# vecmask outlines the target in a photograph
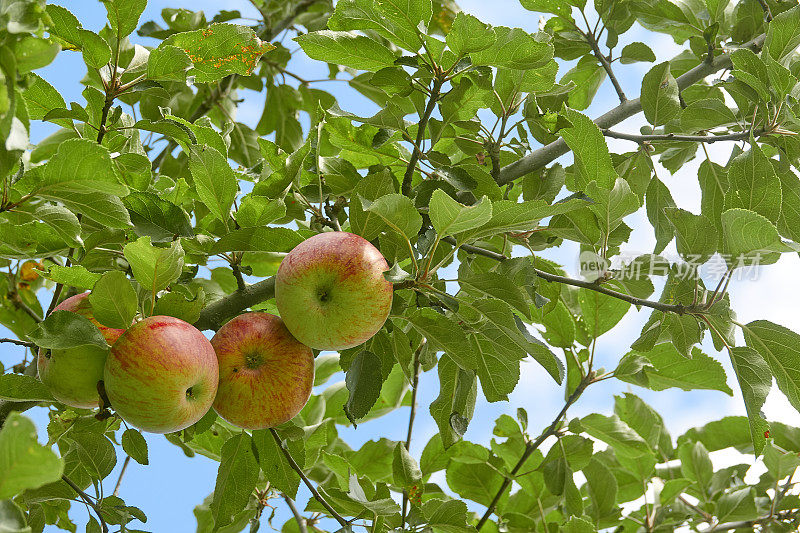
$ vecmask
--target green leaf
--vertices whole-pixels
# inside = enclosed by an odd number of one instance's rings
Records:
[[[646,441],[615,415],[610,417],[595,413],[580,419],[580,427],[591,436],[604,442],[611,446],[617,455],[633,458],[652,453]]]
[[[227,225],[231,208],[237,192],[238,186],[236,176],[223,155],[215,149],[207,145],[202,147],[192,146],[189,155],[189,166],[197,193],[201,200],[217,218]]]
[[[436,189],[433,193],[429,206],[429,215],[433,226],[440,236],[451,235],[480,227],[489,222],[492,216],[492,203],[485,195],[477,204],[470,206],[465,206],[454,200],[441,189]]]
[[[249,227],[264,226],[278,219],[283,218],[286,214],[286,206],[282,200],[272,199],[262,196],[258,196],[249,194],[242,197],[239,207],[235,214],[236,221],[240,227]],[[326,184],[330,185],[330,175],[325,173]]]
[[[201,311],[205,303],[205,293],[201,287],[195,297],[189,300],[182,294],[178,292],[171,292],[164,294],[157,299],[154,309],[153,315],[164,315],[179,318],[191,324],[195,323],[199,319]]]
[[[131,325],[138,308],[138,299],[134,288],[123,272],[119,271],[107,271],[95,284],[89,297],[92,308],[94,318],[103,325],[111,328],[126,329]]]
[[[91,289],[97,281],[102,276],[96,273],[90,272],[84,267],[80,265],[65,267],[58,265],[53,265],[44,277],[56,283],[60,283],[69,286],[75,287],[79,289]]]
[[[39,323],[35,329],[28,334],[28,338],[40,347],[46,349],[66,349],[81,346],[94,346],[104,349],[108,349],[108,345],[99,330],[93,323],[83,316],[70,311],[57,310],[48,315],[43,322]]]
[[[574,156],[576,173],[574,186],[567,186],[572,190],[580,190],[594,180],[601,189],[609,189],[613,188],[618,177],[612,163],[608,148],[604,137],[597,126],[590,118],[574,110],[567,110],[566,115],[572,126],[567,128],[563,128],[560,132],[564,140],[573,152]]]
[[[26,89],[22,94],[25,100],[29,118],[35,120],[41,120],[50,110],[58,108],[65,108],[66,104],[63,98],[57,90],[48,82],[34,73],[28,75],[28,85]]]
[[[623,47],[620,56],[620,62],[623,64],[629,64],[637,62],[652,62],[656,61],[656,55],[649,46],[641,42],[634,42]]]
[[[126,229],[132,224],[128,213],[119,197],[115,195],[98,192],[93,185],[89,186],[82,182],[71,182],[48,187],[39,193],[41,197],[61,202],[69,209],[75,213],[81,213],[85,216],[103,226],[118,229]]]
[[[7,533],[31,533],[32,529],[27,526],[26,515],[19,506],[10,499],[0,500],[0,531]]]
[[[491,297],[500,299],[515,309],[518,313],[527,318],[531,318],[530,313],[530,303],[525,295],[524,289],[516,284],[512,279],[499,273],[491,271],[480,273],[468,271],[459,273],[459,284],[462,290],[484,297]]]
[[[562,87],[570,87],[567,98],[569,107],[574,110],[581,111],[588,108],[606,77],[607,73],[597,59],[590,55],[586,55],[580,59],[576,65],[564,74],[559,83]]]
[[[736,208],[729,209],[722,213],[721,218],[725,251],[729,255],[727,259],[730,265],[747,264],[756,261],[765,264],[769,258],[769,254],[766,261],[764,255],[781,248],[781,242],[776,228],[770,221],[761,215],[749,210]]]
[[[283,227],[248,227],[235,230],[221,237],[211,248],[210,253],[215,254],[237,251],[288,252],[304,240],[300,234],[293,230]]]
[[[543,13],[552,13],[570,21],[571,17],[572,5],[568,0],[520,0],[520,3],[526,10]]]
[[[720,100],[715,98],[696,100],[690,103],[681,113],[680,119],[681,127],[684,131],[694,132],[711,129],[721,126],[736,123],[736,117],[728,106]]]
[[[162,248],[153,246],[149,237],[141,237],[134,242],[125,245],[123,252],[126,259],[130,265],[135,279],[147,290],[154,292],[158,292],[166,288],[169,284],[178,279],[181,273],[184,261],[184,252],[179,241],[172,242],[169,247]]]
[[[697,348],[692,350],[692,357],[688,359],[678,352],[672,343],[661,343],[646,353],[630,352],[622,358],[615,374],[618,379],[658,391],[673,387],[689,390],[697,389],[718,390],[733,395],[727,384],[724,370],[720,363]]]
[[[509,232],[525,232],[537,228],[540,221],[544,218],[577,210],[587,206],[588,202],[582,198],[572,198],[551,205],[544,201],[540,200],[525,202],[517,202],[502,200],[495,201],[491,204],[492,208],[491,219],[486,223],[474,230],[466,232],[458,240],[472,240],[499,235]]]
[[[640,206],[638,196],[632,192],[627,181],[617,177],[612,189],[606,189],[596,182],[591,182],[586,185],[585,192],[595,202],[588,207],[596,215],[605,234],[609,235],[621,224],[624,217],[637,211]]]
[[[390,49],[368,37],[347,32],[322,30],[298,36],[294,39],[310,58],[348,67],[359,70],[375,71],[394,65],[395,56]]]
[[[0,399],[15,401],[55,401],[47,388],[41,381],[34,377],[21,374],[9,373],[4,374],[0,374]]]
[[[764,43],[764,48],[771,57],[784,65],[790,56],[800,44],[800,6],[794,6],[794,7],[777,15],[768,25],[766,39]]]
[[[182,82],[186,80],[187,72],[191,69],[193,64],[188,54],[183,50],[175,46],[169,45],[162,45],[150,52],[147,67],[147,78],[151,80],[174,81]]]
[[[382,196],[373,202],[361,197],[362,208],[366,211],[377,214],[391,227],[410,241],[415,239],[422,225],[423,221],[421,216],[414,205],[413,201],[409,198],[400,194],[394,193]]]
[[[395,445],[392,467],[394,484],[399,487],[410,488],[419,484],[422,479],[422,474],[416,461],[409,453],[403,442],[399,442]]]
[[[146,0],[102,0],[107,12],[107,17],[111,28],[119,40],[129,35],[137,28],[138,21],[146,6]]]
[[[718,238],[715,227],[705,215],[695,215],[685,210],[674,207],[668,207],[663,209],[666,216],[674,226],[677,237],[676,241],[678,253],[690,264],[698,266],[708,261],[717,249]]]
[[[109,61],[112,55],[110,47],[104,39],[95,33],[84,29],[76,17],[64,7],[58,5],[50,4],[46,8],[47,14],[52,22],[50,27],[51,35],[55,35],[67,43],[82,51],[84,60],[88,66],[97,69],[104,67]]]
[[[765,102],[770,101],[771,97],[769,88],[770,82],[766,67],[763,61],[752,51],[747,48],[734,51],[731,55],[731,59],[734,66],[733,75],[756,91],[760,99]]]
[[[430,412],[439,429],[443,448],[447,449],[461,439],[473,414],[477,395],[477,385],[475,373],[458,367],[451,357],[447,355],[442,355],[437,366],[440,384],[439,395],[430,405]]]
[[[622,300],[594,291],[587,289],[580,289],[578,293],[578,298],[587,334],[592,337],[596,338],[611,330],[625,315],[630,308],[630,304]]]
[[[426,27],[431,19],[433,10],[430,0],[363,0],[343,0],[336,3],[336,8],[334,13],[328,21],[328,27],[333,30],[375,30],[378,34],[397,45],[414,53],[420,48],[421,40],[419,28],[420,24]]]
[[[760,455],[766,442],[766,435],[769,431],[769,425],[762,415],[761,410],[772,385],[772,375],[768,365],[758,352],[749,346],[743,347],[734,347],[729,350],[732,365],[741,389],[748,417],[755,455]]]
[[[496,38],[494,31],[489,24],[485,24],[475,17],[460,11],[454,19],[452,27],[446,37],[446,41],[451,51],[457,56],[461,56],[486,49],[493,44]]]
[[[784,327],[765,320],[757,320],[749,323],[742,328],[747,346],[753,349],[767,362],[779,388],[786,396],[789,401],[796,410],[800,411],[800,335]]]
[[[249,434],[242,432],[231,437],[222,447],[220,464],[217,476],[213,499],[210,506],[216,529],[232,522],[237,514],[245,508],[256,485],[259,475],[259,466],[253,451],[253,444]]]
[[[128,191],[127,187],[121,184],[115,166],[112,162],[108,149],[91,140],[85,139],[70,139],[62,142],[56,153],[46,165],[36,168],[40,181],[37,188],[39,192],[60,185],[77,185],[106,194],[125,195]]]
[[[512,69],[525,70],[541,67],[553,58],[553,46],[540,34],[536,35],[530,34],[519,28],[511,28],[499,26],[494,28],[496,39],[492,45],[485,49],[471,54],[473,64],[508,68]]]
[[[587,481],[588,493],[594,507],[594,512],[596,516],[603,516],[608,514],[616,509],[616,501],[618,488],[618,484],[613,474],[610,469],[596,458],[593,457],[583,471]]]
[[[654,126],[663,125],[680,113],[681,109],[679,98],[679,92],[676,80],[670,73],[670,62],[663,62],[653,67],[642,79],[641,100],[643,110],[648,122]]]
[[[780,480],[793,473],[796,468],[800,467],[800,458],[795,451],[788,452],[778,447],[774,443],[770,442],[764,449],[764,464],[767,468],[769,472],[776,480]]]
[[[154,193],[146,192],[133,192],[122,199],[128,212],[135,231],[138,236],[150,236],[152,242],[171,242],[176,236],[185,237],[193,237],[193,231],[191,223],[183,210],[174,204],[163,199]]]
[[[37,440],[36,428],[31,420],[18,413],[12,412],[5,421],[0,433],[0,471],[4,472],[0,480],[0,500],[6,500],[27,489],[32,489],[59,480],[63,472],[63,462],[52,450],[39,444]]]
[[[46,224],[62,239],[64,243],[72,247],[83,247],[83,242],[80,235],[81,231],[80,223],[76,216],[69,210],[62,206],[47,204],[39,204],[33,207],[27,205],[18,207],[19,211],[28,213]]]
[[[129,428],[124,431],[122,436],[121,443],[124,450],[129,456],[139,463],[143,465],[149,464],[148,457],[148,449],[146,441],[140,432],[135,429]]]
[[[381,359],[369,350],[361,350],[353,360],[346,374],[346,385],[349,392],[349,396],[344,408],[347,418],[355,425],[356,421],[366,416],[379,397],[383,380],[381,372]]]
[[[729,188],[725,195],[724,209],[738,208],[750,210],[761,215],[774,223],[778,220],[781,210],[782,195],[781,190],[781,183],[769,159],[762,152],[757,143],[753,142],[749,151],[739,155],[729,164],[728,179]]]
[[[267,480],[280,491],[292,498],[296,498],[301,478],[291,467],[269,430],[258,430],[252,432],[252,438],[258,452],[259,465]],[[295,460],[302,465],[304,461],[303,454],[303,440],[298,441],[289,441],[290,452]],[[299,449],[293,449],[292,446],[299,447]]]
[[[480,463],[474,464],[452,461],[446,471],[447,484],[457,495],[484,505],[488,505],[499,491],[504,479],[496,468],[486,463]]]
[[[759,514],[751,487],[745,487],[721,495],[718,501],[715,515],[717,520],[725,523],[730,522],[751,520],[757,518]]]
[[[713,466],[706,448],[701,442],[685,442],[678,447],[677,455],[681,462],[681,471],[684,477],[696,481],[704,494],[707,490],[713,473]]]
[[[666,208],[677,207],[669,190],[664,183],[660,181],[657,177],[653,177],[648,186],[646,194],[646,210],[648,219],[653,226],[656,238],[656,243],[653,254],[660,254],[673,239],[675,232],[674,227],[664,212]]]
[[[222,23],[224,24],[214,24],[202,29],[174,34],[163,41],[161,46],[172,45],[184,51],[192,60],[194,68],[188,73],[194,75],[196,83],[205,83],[217,81],[231,74],[250,75],[263,54],[275,48],[272,44],[260,40],[250,27]]]

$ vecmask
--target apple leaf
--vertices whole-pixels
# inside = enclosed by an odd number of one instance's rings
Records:
[[[184,263],[184,252],[179,241],[172,242],[169,247],[156,247],[151,244],[150,236],[140,237],[140,238],[124,247],[123,252],[131,267],[135,278],[144,289],[156,292],[163,290],[179,277]]]
[[[148,455],[148,449],[147,442],[140,432],[135,429],[130,428],[125,430],[122,436],[121,443],[124,450],[129,456],[139,463],[143,465],[149,464]]]
[[[303,237],[292,229],[281,227],[265,227],[248,227],[234,230],[220,238],[211,248],[211,253],[215,254],[236,251],[275,252],[288,252],[303,241]]]
[[[769,366],[757,351],[747,345],[739,347],[733,347],[729,350],[732,365],[741,389],[748,417],[755,455],[760,455],[766,442],[765,435],[769,433],[769,424],[762,415],[761,410],[772,385],[772,377]]]
[[[416,460],[410,455],[403,442],[399,442],[395,445],[392,467],[394,484],[400,487],[409,488],[420,483],[422,479],[422,474]]]
[[[110,328],[127,329],[131,324],[138,308],[138,301],[135,289],[122,271],[109,271],[104,274],[94,286],[88,298],[91,304],[94,317],[100,323]]]
[[[258,480],[259,466],[253,451],[253,445],[250,435],[243,432],[235,435],[226,441],[222,447],[220,464],[217,476],[213,499],[210,506],[216,529],[231,523],[236,515],[245,508]]]
[[[390,226],[410,241],[415,239],[422,225],[423,221],[421,216],[414,205],[413,201],[409,198],[400,194],[394,193],[385,195],[372,202],[362,197],[360,198],[362,206],[364,210],[378,215]]]
[[[192,299],[188,299],[182,294],[178,292],[170,292],[162,295],[157,301],[154,308],[154,315],[174,316],[192,324],[198,320],[205,301],[205,293],[201,287]]]
[[[189,166],[198,195],[202,201],[217,218],[227,224],[227,221],[230,217],[230,210],[237,192],[237,180],[224,155],[211,146],[205,145],[201,147],[191,146],[189,157]]]
[[[57,265],[53,265],[44,277],[56,283],[61,283],[68,286],[75,287],[79,289],[91,289],[101,276],[95,272],[90,272],[84,267],[80,265],[75,265],[67,267]]]
[[[361,350],[352,361],[346,375],[346,386],[349,392],[349,396],[344,408],[346,416],[355,426],[357,420],[365,417],[379,397],[383,380],[381,372],[381,362],[379,357],[369,350]]]
[[[54,401],[52,396],[46,386],[35,377],[21,374],[8,373],[0,375],[0,399],[4,400],[21,401]]]
[[[104,349],[108,349],[108,345],[98,328],[86,318],[74,312],[62,310],[57,310],[52,313],[32,331],[28,334],[28,338],[41,348],[50,349],[67,349],[82,346],[94,346]]]
[[[439,188],[433,192],[429,206],[429,214],[432,224],[440,236],[451,235],[480,227],[489,222],[492,216],[492,203],[487,197],[483,197],[479,202],[471,206],[466,206],[459,203]]]
[[[59,480],[64,470],[63,461],[50,449],[38,443],[37,438],[36,427],[32,421],[18,413],[13,413],[8,416],[0,432],[0,470],[3,474],[0,478],[0,500],[9,499],[24,490],[38,487]]]
[[[259,465],[268,482],[283,493],[292,498],[296,498],[301,479],[288,462],[269,430],[257,430],[252,432],[252,439],[258,453],[258,459]],[[287,445],[293,459],[301,465],[304,463],[304,449],[302,440],[288,441]]]

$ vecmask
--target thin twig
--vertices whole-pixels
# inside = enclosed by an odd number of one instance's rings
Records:
[[[314,497],[333,517],[343,528],[349,525],[347,521],[333,509],[333,508],[314,486],[293,458],[284,445],[280,437],[274,428],[270,428],[269,430],[293,470],[298,474]]]
[[[608,75],[621,103],[625,102],[628,100],[619,82],[614,73],[611,65],[607,58],[601,51],[594,35],[590,32],[585,32],[584,36],[592,48],[594,55],[598,59]]]
[[[117,496],[120,489],[124,474],[125,474],[131,458],[130,456],[126,456],[114,489],[112,495]]]
[[[26,347],[32,349],[36,348],[36,345],[32,342],[9,338],[0,338],[0,343],[9,343],[17,345]]]
[[[635,297],[608,288],[593,281],[584,281],[554,274],[533,268],[537,276],[547,281],[574,286],[591,290],[628,302],[634,305],[647,307],[664,312],[671,312],[681,315],[694,311],[693,307],[682,304],[669,304]],[[501,254],[472,245],[463,244],[459,247],[465,251],[500,261],[508,259]],[[441,240],[455,246],[457,242],[453,237],[443,237]]]
[[[434,79],[429,100],[417,126],[418,130],[412,153],[404,175],[401,187],[402,195],[409,196],[411,191],[411,184],[415,167],[421,153],[421,145],[424,138],[427,123],[436,105],[443,82],[438,76]]]
[[[282,494],[283,497],[295,518],[300,533],[308,533],[305,518],[301,515],[296,506],[293,500],[286,494]]]
[[[751,131],[720,135],[685,135],[672,133],[640,135],[614,131],[607,129],[600,129],[604,136],[619,139],[627,140],[639,143],[663,141],[683,141],[690,142],[711,143],[725,141],[738,141],[750,139]],[[768,131],[762,130],[752,131],[755,138],[769,133]]]
[[[12,296],[13,304],[31,317],[34,321],[38,323],[43,321],[42,317],[22,300],[18,294],[14,293]]]
[[[415,351],[413,356],[412,393],[410,411],[407,433],[407,437],[405,443],[406,450],[410,452],[410,448],[413,428],[416,412],[416,401],[418,384],[420,367],[420,355],[426,344],[426,340],[424,337],[419,346]],[[403,494],[401,521],[401,529],[404,528],[407,514],[408,500],[408,493],[404,489]]]
[[[88,506],[92,508],[96,514],[100,523],[103,533],[108,533],[109,529],[101,513],[99,506],[93,501],[91,497],[87,494],[77,485],[65,475],[62,475],[62,480],[70,486]]]
[[[533,452],[549,437],[556,433],[562,420],[570,406],[575,403],[582,394],[588,385],[592,383],[595,375],[591,373],[580,382],[575,390],[567,399],[564,406],[554,419],[548,428],[543,431],[535,440],[527,444],[524,453],[509,474],[504,479],[501,486],[476,526],[477,531],[482,528],[492,515],[497,504],[512,482],[514,477],[522,467]]]

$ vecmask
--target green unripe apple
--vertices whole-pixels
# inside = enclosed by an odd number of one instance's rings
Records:
[[[279,317],[265,312],[252,312],[239,315],[222,326],[211,341],[219,361],[219,383],[214,408],[220,417],[241,428],[255,430],[277,426],[291,419],[299,413],[309,399],[314,381],[314,359],[312,350],[294,338]]]
[[[218,363],[213,347],[203,334],[190,324],[177,318],[166,316],[151,316],[131,326],[113,345],[105,365],[104,384],[112,408],[126,421],[139,429],[156,433],[169,433],[183,429],[195,423],[206,414],[211,407],[217,390],[218,374]]]
[[[392,305],[393,287],[382,273],[390,268],[379,250],[360,236],[345,232],[326,232],[311,237],[294,248],[282,261],[276,274],[275,293],[276,305],[285,324],[294,337],[307,346],[321,350],[340,350],[358,345],[369,339],[382,327],[388,316]]]
[[[104,368],[108,351],[92,344],[68,349],[40,350],[37,362],[38,374],[41,381],[47,386],[54,398],[69,406],[79,408],[97,408],[100,402],[97,383],[103,379]],[[110,328],[102,325],[94,318],[87,292],[66,299],[53,309],[74,312],[83,316],[96,325],[109,345],[113,344],[125,330]]]

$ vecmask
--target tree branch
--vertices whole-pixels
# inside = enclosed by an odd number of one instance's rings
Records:
[[[562,155],[568,153],[569,149],[563,137],[526,155],[514,162],[504,167],[501,171],[498,184],[504,185],[526,174],[544,167]],[[702,63],[677,78],[677,83],[679,90],[683,90],[710,75],[720,70],[731,67],[731,53],[726,53],[718,56],[711,61]],[[609,128],[639,113],[642,109],[640,98],[624,102],[597,118],[594,122],[601,129]],[[763,34],[745,43],[740,47],[758,51],[764,43],[765,35]]]
[[[87,494],[77,485],[65,475],[62,475],[62,480],[70,486],[88,506],[92,508],[96,514],[100,523],[103,533],[108,533],[109,529],[104,519],[98,506],[91,498],[88,494]]]
[[[0,343],[8,343],[26,347],[33,349],[37,346],[32,342],[9,338],[0,338]]]
[[[627,140],[638,143],[664,141],[679,141],[694,142],[711,143],[723,141],[735,141],[746,140],[750,138],[751,132],[747,131],[721,135],[686,135],[670,133],[664,134],[659,134],[639,135],[613,131],[609,129],[600,129],[603,136],[619,139]],[[753,131],[752,136],[757,137],[770,133],[764,129]]]
[[[601,51],[594,35],[590,31],[583,34],[593,50],[594,56],[599,60],[609,77],[621,103],[627,102],[627,98],[620,84],[613,71],[612,67],[607,58]]]
[[[285,447],[280,437],[274,428],[269,428],[270,432],[292,468],[301,478],[314,497],[333,517],[344,529],[349,525],[347,521],[333,509],[333,508],[317,490],[310,481]]]
[[[594,374],[590,373],[582,379],[575,390],[567,399],[564,406],[554,419],[548,428],[543,431],[535,440],[527,444],[524,453],[511,471],[509,475],[504,478],[502,485],[489,505],[486,511],[475,527],[479,531],[492,515],[497,504],[512,482],[513,478],[522,467],[533,452],[550,436],[555,435],[561,422],[570,406],[575,403],[585,390],[594,380]]]
[[[131,459],[130,455],[126,456],[117,481],[113,493],[114,496],[117,496],[121,486],[122,481],[127,469]]]
[[[547,281],[569,285],[595,291],[630,303],[633,305],[647,307],[664,312],[671,312],[682,315],[693,310],[691,307],[681,304],[668,304],[639,298],[607,288],[595,282],[580,280],[554,274],[533,268],[537,276]],[[503,261],[508,258],[498,253],[475,246],[466,244],[463,244],[459,247],[465,251],[493,259],[499,261]],[[443,237],[441,240],[455,246],[457,242],[453,237]]]
[[[421,144],[424,138],[427,123],[435,107],[443,82],[438,76],[434,79],[429,100],[417,126],[418,130],[412,153],[404,175],[401,187],[401,193],[406,196],[409,196],[411,191],[411,184],[415,168],[421,152]]]
[[[274,297],[275,280],[273,276],[256,283],[244,286],[245,288],[213,302],[204,308],[200,314],[200,318],[193,324],[198,330],[217,329],[227,320],[231,318],[243,310],[256,304]]]
[[[293,500],[286,494],[282,494],[283,497],[295,518],[298,525],[298,529],[300,533],[308,533],[308,531],[304,517],[300,513],[297,508]]]
[[[420,367],[420,354],[426,344],[426,339],[423,338],[413,357],[412,393],[410,411],[405,447],[407,451],[410,451],[410,446],[412,437],[413,425],[415,420],[416,408],[416,401],[418,384]],[[407,514],[408,498],[408,493],[404,489],[403,494],[401,521],[401,529],[404,528]]]

